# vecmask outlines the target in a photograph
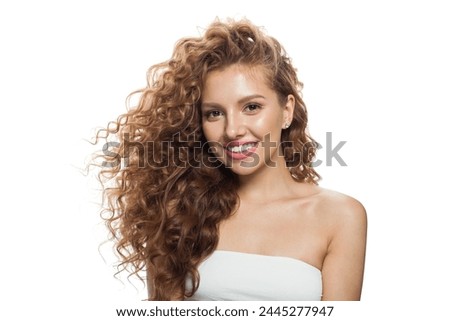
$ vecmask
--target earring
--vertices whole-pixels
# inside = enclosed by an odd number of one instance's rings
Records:
[[[290,125],[291,124],[287,123],[285,125],[285,129],[288,129]]]

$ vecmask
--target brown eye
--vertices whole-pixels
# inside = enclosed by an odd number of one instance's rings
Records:
[[[261,108],[262,107],[258,104],[251,103],[251,104],[246,105],[244,109],[245,111],[253,113],[254,112],[255,112]]]
[[[219,117],[223,115],[224,114],[220,111],[216,110],[210,110],[212,111],[208,111],[204,113],[204,115],[207,119],[211,119],[211,120]]]

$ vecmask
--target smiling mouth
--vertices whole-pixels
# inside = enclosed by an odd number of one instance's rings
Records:
[[[257,143],[255,142],[251,142],[253,143],[247,143],[240,145],[228,146],[226,147],[227,151],[229,151],[233,153],[243,153],[247,152],[251,149],[255,147],[256,147]]]
[[[248,142],[250,143],[246,143],[239,145],[230,145],[225,147],[225,148],[227,155],[234,159],[238,159],[239,160],[244,159],[248,157],[255,152],[256,148],[257,148],[258,142]]]

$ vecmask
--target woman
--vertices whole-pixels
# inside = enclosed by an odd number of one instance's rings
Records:
[[[107,166],[101,171],[102,181],[113,179],[115,183],[105,188],[107,203],[107,221],[122,259],[121,267],[137,274],[146,273],[150,300],[359,300],[362,286],[366,238],[366,215],[363,206],[351,197],[321,188],[317,184],[319,176],[311,165],[315,155],[315,143],[307,134],[307,111],[300,95],[301,86],[290,60],[277,40],[266,35],[248,21],[214,22],[202,37],[182,39],[177,44],[171,59],[150,68],[148,87],[142,90],[138,106],[130,110],[105,130],[107,140],[111,135],[119,139],[117,154],[110,151],[102,156]]]

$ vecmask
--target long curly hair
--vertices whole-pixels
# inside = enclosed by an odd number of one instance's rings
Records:
[[[147,87],[132,94],[139,94],[139,103],[95,134],[98,141],[104,140],[103,153],[96,156],[102,160],[99,178],[103,185],[104,205],[103,215],[120,258],[118,273],[125,270],[140,277],[145,273],[149,290],[149,300],[182,300],[193,295],[199,286],[200,278],[197,270],[198,264],[214,251],[218,243],[218,224],[235,213],[239,205],[237,177],[214,157],[202,132],[200,108],[205,77],[210,71],[236,64],[263,68],[269,85],[276,91],[281,102],[291,93],[295,98],[295,108],[291,127],[283,130],[281,148],[294,180],[315,183],[321,178],[310,164],[315,156],[316,143],[307,133],[307,112],[301,96],[302,83],[297,79],[296,71],[280,43],[247,20],[236,21],[230,20],[226,22],[215,21],[205,31],[202,37],[182,38],[175,46],[173,54],[169,60],[151,67],[147,75]]]

